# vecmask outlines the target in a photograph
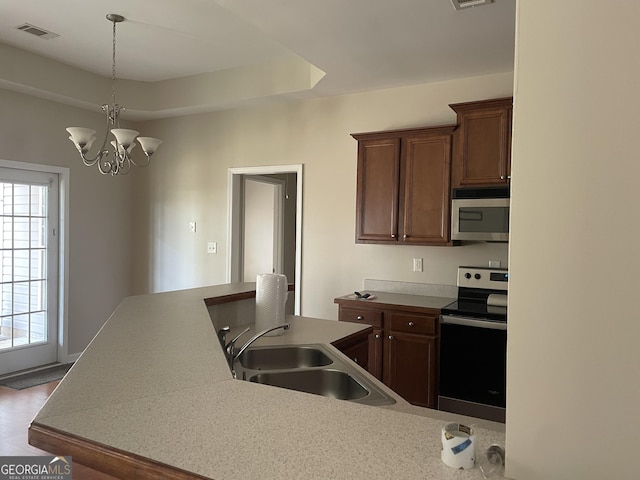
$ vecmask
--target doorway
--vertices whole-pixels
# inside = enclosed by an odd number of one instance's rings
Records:
[[[0,315],[0,375],[56,362],[58,356],[58,235],[59,177],[54,173],[6,168],[0,168],[0,290],[1,294]]]
[[[293,313],[299,316],[301,309],[301,235],[302,213],[302,165],[279,166],[230,168],[228,179],[228,222],[228,231],[227,282],[255,282],[257,273],[282,273],[286,275],[289,282],[295,284]]]

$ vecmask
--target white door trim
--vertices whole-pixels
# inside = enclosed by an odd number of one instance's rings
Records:
[[[297,177],[296,218],[296,247],[295,270],[295,289],[294,294],[295,302],[294,315],[301,315],[301,289],[302,225],[303,164],[287,165],[264,166],[250,167],[236,167],[228,169],[228,188],[227,243],[228,247],[226,275],[226,282],[235,282],[239,278],[237,270],[238,260],[242,247],[241,245],[234,245],[233,239],[241,225],[239,215],[234,215],[234,205],[238,206],[240,199],[240,180],[243,175],[261,175],[295,173]]]

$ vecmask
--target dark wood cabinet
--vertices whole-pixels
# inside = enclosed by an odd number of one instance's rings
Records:
[[[511,172],[511,141],[512,97],[455,104],[448,105],[456,112],[458,128],[454,134],[452,176],[452,187],[466,187],[490,185],[507,185],[509,181]]]
[[[412,244],[417,245],[450,245],[450,188],[452,136],[455,126],[352,134],[358,142],[357,192],[356,215],[356,243]]]
[[[437,335],[438,316],[434,314],[417,314],[391,310],[385,313],[385,329],[384,383],[412,404],[432,408],[437,408],[437,385],[435,381],[437,377]]]
[[[431,408],[437,408],[437,396],[435,382],[429,380],[437,376],[436,363],[436,338],[431,336],[407,334],[390,331],[385,340],[384,383],[410,403],[420,406]]]
[[[370,342],[369,338],[371,334],[372,328],[341,339],[332,343],[335,347],[348,357],[355,363],[359,365],[364,369],[368,371],[369,369],[368,361],[369,357],[369,348]]]
[[[439,310],[413,307],[404,311],[401,307],[377,303],[365,304],[363,301],[341,297],[334,300],[339,306],[339,320],[370,324],[374,328],[368,339],[368,354],[366,370],[412,404],[437,409],[437,356],[438,320]]]

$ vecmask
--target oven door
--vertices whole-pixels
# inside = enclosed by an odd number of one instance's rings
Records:
[[[481,319],[448,315],[442,315],[440,319],[439,404],[438,409],[500,422],[505,422],[506,390],[506,352],[507,326],[506,322],[498,322]]]

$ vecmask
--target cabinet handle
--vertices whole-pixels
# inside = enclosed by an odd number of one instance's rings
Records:
[[[356,364],[358,364],[358,360],[357,357],[354,357],[353,360]]]
[[[411,327],[413,327],[415,325],[413,321],[409,321],[411,322],[408,322],[408,326]]]
[[[507,179],[505,180],[510,180],[511,178],[511,176],[510,175],[506,176],[502,176],[501,174],[500,179],[504,180]]]
[[[395,338],[391,335],[389,335],[388,338],[389,340],[393,340]]]
[[[395,234],[391,234],[391,238],[395,238],[398,236]]]
[[[406,240],[408,236],[407,234],[404,234],[403,237],[404,240]]]
[[[360,315],[358,315],[356,319],[360,321],[364,320],[364,317]]]
[[[375,337],[377,339],[381,338],[381,335],[380,334],[376,334]]]

